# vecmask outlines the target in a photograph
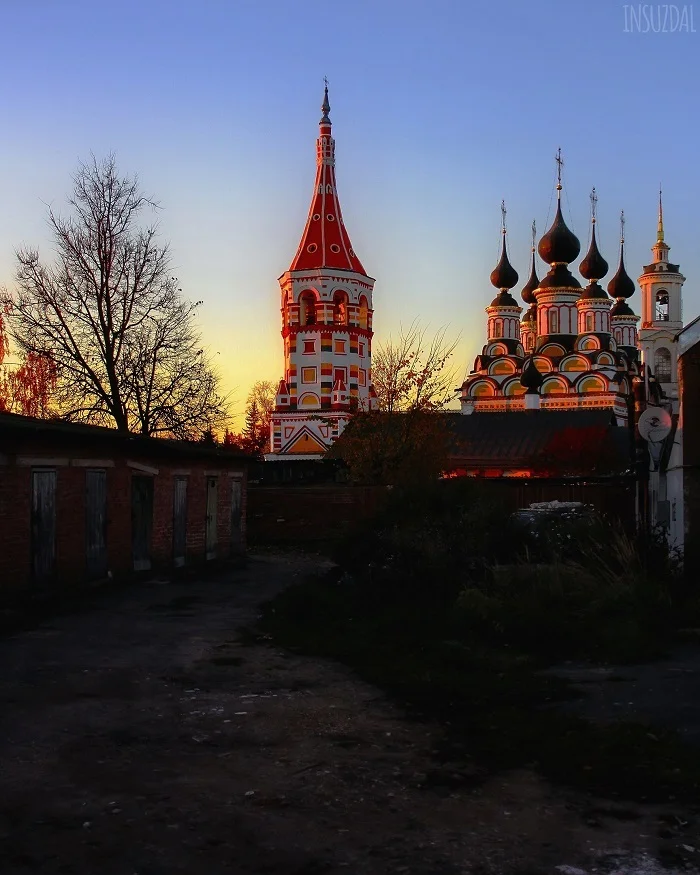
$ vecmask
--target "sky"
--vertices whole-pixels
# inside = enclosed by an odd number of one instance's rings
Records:
[[[655,239],[659,184],[663,189],[666,240],[686,279],[683,314],[686,322],[700,314],[699,171],[700,4],[628,6],[608,0],[135,0],[111,4],[82,0],[1,0],[3,131],[0,148],[0,287],[13,287],[14,251],[21,245],[37,246],[46,261],[53,257],[46,207],[63,212],[78,162],[115,153],[120,172],[138,175],[142,188],[162,205],[157,216],[162,239],[170,243],[174,272],[186,296],[199,301],[202,334],[240,417],[250,385],[258,379],[279,380],[283,366],[277,277],[287,269],[299,243],[312,193],[324,75],[329,79],[339,196],[353,248],[375,280],[375,346],[416,320],[430,332],[443,326],[459,341],[454,362],[461,382],[485,340],[485,307],[494,295],[488,277],[498,258],[501,200],[507,201],[510,257],[523,282],[527,279],[531,222],[536,219],[539,237],[553,219],[556,149],[563,149],[564,217],[587,247],[591,188],[598,192],[598,242],[613,271],[617,256],[620,210],[625,209],[626,263],[636,279]],[[629,302],[640,313],[640,291]]]

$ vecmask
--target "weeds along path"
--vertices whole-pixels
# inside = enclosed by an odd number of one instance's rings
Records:
[[[81,612],[42,620],[34,627],[0,640],[0,792],[0,871],[5,875],[36,873],[78,875],[160,875],[182,873],[253,875],[386,875],[393,872],[432,875],[580,872],[660,873],[659,857],[687,872],[684,860],[693,856],[689,813],[671,806],[617,805],[552,788],[525,768],[484,781],[478,770],[437,759],[443,732],[436,724],[412,722],[380,693],[337,663],[292,654],[251,633],[261,603],[310,572],[324,569],[324,561],[314,557],[253,556],[247,568],[217,579],[177,584],[151,584],[95,595]]]

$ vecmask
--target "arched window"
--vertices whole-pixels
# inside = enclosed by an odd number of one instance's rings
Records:
[[[302,326],[315,324],[316,320],[315,303],[316,303],[314,294],[310,291],[303,291],[299,299],[300,307],[300,323]]]
[[[668,348],[662,347],[656,350],[654,358],[654,373],[658,382],[665,383],[671,382],[672,377],[671,370],[671,354]]]
[[[529,351],[533,348],[534,342],[534,337],[532,333],[529,333],[526,339],[526,347]]]
[[[559,321],[558,317],[559,315],[557,310],[554,309],[550,310],[548,315],[549,331],[550,334],[557,334],[559,331]]]
[[[590,312],[586,314],[586,331],[591,332],[595,331],[595,317],[594,313]]]
[[[655,321],[669,321],[669,299],[668,292],[662,289],[657,292],[655,298],[655,316],[654,314]]]
[[[495,338],[499,338],[503,336],[503,324],[502,320],[494,320],[494,328],[493,335]]]
[[[334,293],[333,306],[333,319],[334,323],[343,325],[347,324],[347,307],[348,297],[346,293],[342,291],[338,291]]]
[[[360,327],[366,329],[368,328],[368,303],[366,297],[361,296],[359,302],[359,319]]]

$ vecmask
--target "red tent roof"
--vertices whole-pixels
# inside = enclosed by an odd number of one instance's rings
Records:
[[[335,142],[331,134],[331,124],[329,116],[328,90],[326,86],[322,108],[323,114],[319,124],[320,132],[317,141],[317,164],[314,191],[307,220],[298,250],[290,266],[290,271],[320,269],[324,268],[356,272],[367,275],[353,248],[343,221],[337,190],[335,174]]]

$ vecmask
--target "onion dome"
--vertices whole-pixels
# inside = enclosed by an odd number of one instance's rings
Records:
[[[622,240],[620,246],[620,254],[618,270],[609,283],[607,287],[608,293],[615,298],[627,298],[633,295],[635,291],[635,285],[633,281],[626,272],[624,262],[624,240]]]
[[[535,260],[535,254],[533,250],[531,269],[530,275],[525,285],[521,291],[521,296],[524,301],[529,304],[532,304],[536,302],[536,298],[533,292],[539,287],[540,281],[536,273]]]
[[[564,220],[561,210],[561,202],[558,198],[556,215],[552,225],[539,242],[538,251],[541,258],[550,265],[557,264],[569,264],[576,259],[580,251],[580,242],[573,232],[569,230]],[[562,189],[559,184],[558,189]]]
[[[580,289],[581,285],[577,278],[573,276],[566,265],[562,263],[555,263],[548,273],[541,281],[539,285],[539,289],[546,289],[550,288],[561,289]]]
[[[507,289],[503,289],[492,301],[490,305],[492,307],[519,307],[517,302],[509,292]]]
[[[619,297],[610,310],[610,317],[621,316],[635,316],[635,314],[626,302],[623,297]]]
[[[506,246],[506,231],[505,220],[506,212],[504,201],[501,206],[502,216],[502,246],[500,259],[496,267],[490,274],[490,281],[493,286],[503,291],[506,291],[514,287],[518,281],[518,274],[509,262]],[[513,305],[517,306],[517,302],[513,301]]]
[[[534,393],[538,391],[542,385],[544,378],[537,368],[534,362],[534,358],[531,354],[523,368],[520,380],[521,385],[530,393]]]
[[[583,290],[580,296],[580,299],[595,300],[609,300],[609,296],[606,292],[596,281],[591,281]]]
[[[607,273],[609,268],[607,261],[603,258],[598,249],[595,230],[595,219],[593,219],[591,241],[588,252],[580,264],[579,271],[583,277],[591,281],[597,281],[604,277]]]
[[[538,251],[541,258],[551,266],[558,264],[569,264],[576,259],[580,251],[580,241],[566,225],[561,210],[561,173],[563,162],[561,155],[561,149],[558,149],[556,160],[558,169],[557,194],[557,209],[553,224],[539,242]]]

